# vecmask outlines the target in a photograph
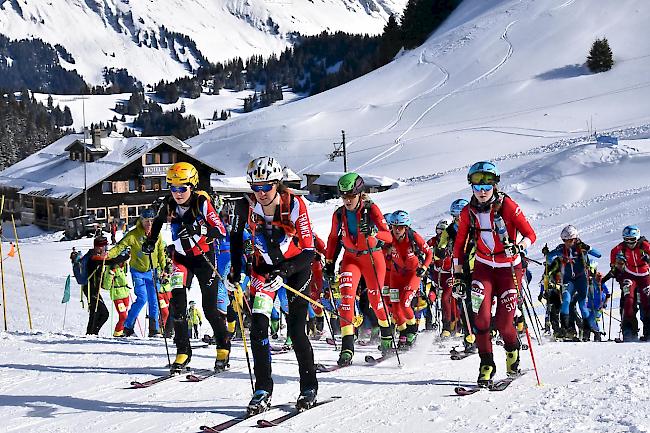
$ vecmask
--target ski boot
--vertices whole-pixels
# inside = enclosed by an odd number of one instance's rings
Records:
[[[286,351],[292,350],[293,346],[293,344],[290,336],[287,336],[287,338],[282,346],[283,350],[288,350]]]
[[[510,377],[518,376],[521,373],[519,369],[519,349],[516,349],[512,351],[506,351],[506,374]]]
[[[271,395],[269,392],[262,390],[256,390],[254,394],[247,407],[247,412],[249,416],[256,415],[266,411],[270,408],[271,402]]]
[[[493,382],[493,378],[496,372],[496,366],[494,362],[492,353],[486,353],[484,354],[480,354],[481,360],[480,368],[477,383],[479,387],[490,387]]]
[[[205,334],[202,339],[203,342],[208,344],[209,345],[215,344],[215,341],[213,337],[207,334]]]
[[[135,333],[133,328],[130,328],[124,327],[123,334],[124,337],[129,337],[134,335],[134,333]]]
[[[218,373],[222,372],[228,368],[229,368],[229,349],[217,349],[217,353],[215,362],[214,371]]]
[[[404,335],[400,335],[397,346],[398,346],[398,350],[403,351],[404,351],[408,350],[407,343],[407,337],[405,333]]]
[[[275,319],[271,319],[270,323],[271,337],[273,339],[277,339],[278,337],[278,333],[280,328],[280,324],[279,320]]]
[[[589,342],[591,338],[591,331],[592,333],[591,327],[587,320],[583,320],[582,339],[583,342]]]
[[[170,367],[170,374],[174,375],[183,373],[189,363],[191,359],[191,350],[189,350],[188,353],[177,353],[176,357],[174,361]]]
[[[114,337],[119,337],[117,338],[125,337],[124,332],[125,331],[114,331],[113,336]]]
[[[338,365],[342,367],[344,366],[348,366],[352,364],[352,359],[354,354],[353,350],[347,349],[343,349],[340,353],[339,358],[337,362]]]
[[[475,335],[471,334],[466,336],[463,341],[464,348],[464,352],[467,353],[476,353],[477,350],[475,342],[476,338]]]
[[[386,337],[382,335],[378,350],[381,352],[382,356],[386,356],[390,354],[392,350],[392,337],[390,336]]]
[[[450,331],[445,329],[445,330],[442,331],[441,336],[442,339],[447,339],[451,337],[451,333]]]
[[[377,344],[380,340],[380,328],[378,327],[373,327],[371,330],[369,342],[371,343],[369,344]]]
[[[298,398],[295,406],[297,410],[302,411],[310,409],[316,403],[317,389],[313,388],[302,390]]]

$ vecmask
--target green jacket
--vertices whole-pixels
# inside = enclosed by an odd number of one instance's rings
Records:
[[[102,289],[109,290],[110,294],[111,300],[116,300],[128,298],[130,293],[130,289],[127,283],[127,279],[125,270],[123,266],[118,265],[111,268],[107,268],[104,272],[102,285]]]
[[[131,252],[131,256],[129,264],[132,268],[139,272],[146,272],[151,270],[148,256],[142,252],[142,245],[147,238],[140,220],[138,219],[136,226],[123,237],[108,253],[108,258],[113,258],[120,254],[125,249],[130,248]],[[155,248],[152,254],[152,259],[154,267],[160,271],[165,265],[165,246],[160,235],[156,242]]]

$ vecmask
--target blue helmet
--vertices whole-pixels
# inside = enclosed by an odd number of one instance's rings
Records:
[[[500,173],[496,165],[491,162],[487,161],[480,161],[473,164],[470,168],[467,175],[467,179],[470,184],[477,184],[482,183],[483,177],[491,183],[498,183],[500,180]]]
[[[150,219],[155,218],[156,214],[154,210],[149,208],[142,211],[140,217],[143,219]]]
[[[383,216],[387,224],[390,225],[392,224],[392,213],[387,213],[383,215]]]
[[[635,225],[629,225],[624,228],[622,232],[622,236],[625,240],[629,239],[631,240],[633,238],[635,242],[639,240],[641,236],[641,231],[639,227]]]
[[[410,226],[411,224],[411,220],[409,215],[407,211],[402,210],[398,210],[394,212],[393,213],[391,217],[391,225],[406,226]]]
[[[465,206],[469,204],[469,201],[465,199],[457,199],[452,202],[452,203],[450,207],[450,214],[455,217],[458,217]]]

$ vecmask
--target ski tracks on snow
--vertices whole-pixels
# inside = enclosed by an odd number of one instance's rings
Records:
[[[514,20],[507,25],[500,39],[506,42],[508,48],[507,52],[503,58],[497,65],[478,77],[464,84],[450,92],[442,96],[431,105],[404,131],[394,140],[394,144],[389,148],[370,159],[356,168],[358,170],[370,165],[381,161],[391,156],[403,148],[402,139],[414,129],[430,112],[447,99],[491,76],[504,66],[512,56],[514,52],[513,46],[507,36],[508,30],[519,20]],[[422,94],[410,101],[409,104],[420,97],[425,94]],[[400,116],[405,111],[401,110]],[[427,94],[432,91],[431,89]]]

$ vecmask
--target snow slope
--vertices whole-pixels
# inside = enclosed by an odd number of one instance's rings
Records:
[[[400,208],[410,211],[420,234],[430,235],[453,199],[471,195],[465,178],[466,166],[481,156],[496,158],[503,173],[500,187],[518,201],[539,236],[528,252],[533,259],[541,259],[540,248],[558,244],[561,227],[572,222],[580,230],[582,239],[605,254],[598,267],[607,269],[609,251],[619,240],[622,227],[636,222],[646,234],[650,232],[650,132],[641,107],[648,90],[615,94],[613,88],[631,88],[648,77],[630,61],[623,61],[609,74],[503,84],[498,72],[486,78],[482,89],[466,88],[450,95],[421,119],[433,132],[441,130],[438,122],[458,122],[483,116],[503,117],[506,109],[523,113],[495,123],[492,117],[474,121],[473,130],[436,135],[436,147],[416,140],[406,142],[406,151],[370,161],[386,148],[369,150],[367,155],[351,154],[351,165],[404,180],[399,188],[372,196],[384,212]],[[35,332],[29,332],[17,258],[4,260],[9,312],[9,332],[0,332],[0,384],[0,413],[5,431],[91,432],[109,430],[115,432],[196,431],[200,424],[216,424],[238,414],[251,393],[241,341],[234,344],[230,372],[198,384],[188,384],[179,379],[144,390],[124,390],[130,381],[162,374],[167,361],[162,341],[138,339],[128,342],[111,340],[106,326],[99,337],[84,337],[85,312],[79,308],[79,291],[74,283],[65,330],[61,332],[64,308],[60,302],[71,245],[88,248],[91,240],[57,243],[57,235],[27,234],[20,248],[25,265]],[[557,433],[576,430],[607,432],[649,432],[647,378],[650,373],[650,352],[646,343],[534,343],[533,348],[543,387],[537,387],[533,371],[515,382],[506,392],[454,397],[453,386],[475,382],[479,358],[451,361],[447,351],[458,342],[438,343],[431,334],[421,333],[416,348],[401,357],[402,369],[394,359],[374,367],[364,366],[363,354],[377,352],[373,347],[358,347],[353,367],[319,377],[320,397],[340,395],[344,398],[286,423],[277,431],[351,432],[476,431],[523,431]],[[422,69],[435,70],[430,64],[409,64],[414,53],[407,53],[396,62],[373,75],[382,84],[390,73],[405,94],[394,93],[392,105],[350,109],[376,97],[378,88],[368,76],[347,85],[351,103],[335,90],[303,101],[261,111],[213,131],[231,148],[220,153],[219,165],[232,164],[232,173],[240,173],[248,156],[271,149],[296,169],[317,163],[332,141],[299,141],[324,135],[336,118],[377,134],[373,139],[400,135],[438,99],[459,87],[433,91],[419,99],[417,93],[455,82],[455,75],[479,76],[493,68],[498,61],[479,73],[446,68],[447,73],[414,74]],[[611,43],[640,28],[641,17],[649,15],[645,2],[599,2],[600,8],[588,8],[585,1],[509,2],[466,1],[446,27],[449,50],[460,49],[455,55],[441,54],[447,63],[470,63],[478,71],[485,60],[461,47],[477,43],[478,39],[451,38],[454,29],[490,33],[491,26],[503,25],[496,39],[513,19],[523,20],[521,28],[538,34],[527,38],[541,52],[552,52],[543,41],[549,38],[556,54],[551,60],[561,65],[568,61],[551,41],[562,40],[562,26],[618,23],[614,31],[606,33]],[[275,403],[293,401],[298,393],[297,365],[292,353],[274,356]],[[584,126],[585,110],[595,108],[599,104],[597,129],[618,128],[619,145],[601,146],[580,137]],[[337,201],[309,205],[317,233],[326,236]],[[525,75],[538,56],[518,54],[516,38],[508,36],[515,49],[505,69]],[[211,368],[215,349],[196,349],[192,363],[197,368]],[[332,364],[338,354],[322,342],[314,342],[316,360]],[[504,377],[505,357],[503,350],[495,345],[497,377]],[[644,40],[620,49],[641,58]],[[533,264],[533,297],[543,270]],[[3,250],[5,256],[13,231],[5,224]],[[530,354],[522,351],[522,369],[532,369]],[[253,420],[230,431],[255,431]],[[296,114],[296,122],[278,123],[281,115]],[[534,16],[546,23],[546,37],[535,24]],[[432,37],[426,49],[442,43],[441,35]],[[551,107],[552,100],[585,99]],[[193,287],[188,296],[200,303],[198,287]],[[610,94],[590,103],[585,97],[594,94]],[[619,288],[615,285],[614,316],[616,320]],[[504,108],[490,102],[489,97],[512,105]],[[618,336],[618,322],[613,320],[611,338]],[[541,105],[549,116],[533,116]],[[497,149],[476,143],[498,144]],[[449,144],[453,134],[459,142]],[[609,332],[609,320],[602,325]]]
[[[194,68],[198,67],[198,54],[190,51],[189,46],[182,43],[165,48],[160,45],[161,28],[187,36],[193,40],[202,54],[212,62],[277,53],[290,45],[292,32],[310,36],[326,30],[376,34],[381,32],[390,14],[400,14],[407,3],[403,0],[320,1],[304,0],[182,0],[61,0],[39,1],[3,0],[0,4],[0,33],[15,39],[40,38],[53,45],[60,44],[75,58],[75,64],[63,63],[66,68],[75,69],[91,84],[102,84],[102,68],[127,68],[130,73],[147,85],[163,79],[170,80],[189,74],[185,62]]]

